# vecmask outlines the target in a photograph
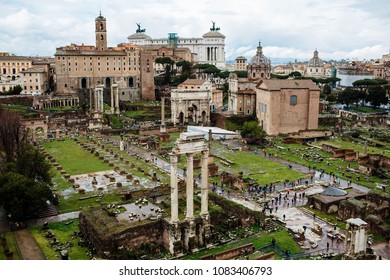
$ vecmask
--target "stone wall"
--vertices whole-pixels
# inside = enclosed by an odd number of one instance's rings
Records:
[[[213,216],[211,216],[211,225],[220,224],[224,224],[230,227],[243,226],[250,226],[258,223],[264,220],[263,214],[259,212],[250,210],[250,209],[243,206],[214,193],[209,193],[209,201],[216,204],[222,208],[221,212],[217,213]],[[233,221],[233,216],[237,222]]]
[[[226,118],[223,114],[217,113],[211,113],[210,116],[210,120],[213,125],[220,128],[225,129],[226,129],[226,124],[225,122]]]
[[[389,221],[390,219],[390,195],[386,193],[381,193],[373,191],[370,191],[365,198],[360,200],[352,199],[345,200],[340,202],[338,214],[341,219],[346,220],[352,218],[361,218],[367,222],[371,231],[381,234],[385,234],[390,231]]]
[[[359,157],[358,160],[359,165],[365,165],[370,167],[371,170],[374,166],[374,162],[377,162],[379,167],[390,168],[390,158],[383,155],[377,154],[367,154],[367,155]]]
[[[115,217],[111,215],[103,208],[82,211],[79,216],[80,220],[79,226],[82,233],[94,247],[99,257],[106,258],[113,258],[115,254],[120,250],[117,248],[123,247],[127,250],[131,250],[140,248],[142,244],[162,244],[163,230],[163,226],[161,220],[153,221],[147,221],[140,223],[136,223],[128,225],[120,224]]]
[[[201,260],[229,260],[241,256],[245,254],[245,252],[249,253],[253,253],[254,247],[252,243],[238,247],[215,254],[211,254],[201,257]]]
[[[227,172],[222,172],[221,177],[221,179],[222,183],[233,187],[239,189],[237,190],[241,190],[245,187],[244,182],[243,180]]]
[[[313,130],[309,129],[307,130],[299,130],[298,132],[289,134],[291,136],[295,136],[305,138],[317,138],[328,137],[333,135],[333,132],[329,130]]]
[[[17,95],[15,96],[1,96],[0,100],[0,104],[18,104],[28,106],[33,106],[33,103],[34,97],[30,96],[21,95]]]

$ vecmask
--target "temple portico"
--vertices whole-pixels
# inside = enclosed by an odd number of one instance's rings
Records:
[[[202,133],[190,133],[181,133],[180,137],[176,142],[171,154],[171,215],[170,224],[171,226],[169,240],[169,248],[172,254],[177,255],[183,249],[190,251],[196,250],[197,244],[204,245],[208,242],[210,235],[210,225],[208,209],[208,162],[209,148]],[[177,164],[179,155],[186,155],[186,168],[187,172],[186,179],[186,214],[183,221],[179,221],[178,200],[178,193]],[[200,217],[195,217],[194,212],[194,187],[193,164],[193,158],[196,153],[202,153],[201,164],[202,168],[201,175],[201,206]]]

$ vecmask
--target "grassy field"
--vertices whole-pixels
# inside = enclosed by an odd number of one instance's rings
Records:
[[[13,253],[13,260],[21,260],[21,256],[20,256],[18,251],[16,247],[16,243],[14,238],[12,232],[5,232],[4,235],[7,241],[7,244],[10,251],[11,252]],[[5,260],[7,259],[2,246],[0,246],[0,260]]]
[[[108,164],[104,163],[92,154],[85,150],[80,146],[72,140],[67,139],[63,141],[42,142],[42,144],[46,150],[50,153],[63,168],[67,173],[71,175],[75,175],[108,170],[112,170]]]
[[[205,255],[211,254],[215,254],[221,252],[241,246],[246,244],[253,243],[254,247],[257,249],[270,245],[273,238],[276,240],[276,244],[280,249],[284,251],[289,250],[293,254],[301,253],[302,249],[299,246],[294,240],[293,238],[286,230],[270,233],[263,233],[253,236],[218,247],[211,249],[202,251],[196,254],[183,257],[183,259],[187,259],[196,260]]]
[[[375,113],[386,112],[386,109],[378,108],[369,107],[361,106],[357,107],[353,106],[351,106],[348,108],[350,112],[351,111],[363,113]]]
[[[98,196],[94,197],[93,196],[102,194],[98,192],[89,192],[85,195],[75,194],[71,195],[65,198],[63,196],[60,200],[60,202],[57,207],[57,208],[60,213],[66,213],[70,212],[79,211],[86,207],[91,207],[98,206],[102,203],[118,204],[122,204],[123,202],[120,195],[116,194],[108,194],[106,193],[99,197]],[[85,197],[90,197],[92,198],[85,199],[79,200]]]
[[[297,144],[283,144],[280,139],[275,139],[274,142],[277,147],[266,148],[266,152],[283,159],[309,167],[316,166],[317,170],[324,169],[327,174],[331,172],[338,174],[341,179],[351,180],[356,183],[371,188],[375,188],[376,183],[382,183],[382,180],[376,177],[368,177],[366,178],[362,175],[347,171],[348,166],[356,170],[358,169],[358,165],[357,161],[353,161],[347,162],[342,159],[331,159],[332,155],[319,149],[311,149],[309,146]],[[302,155],[306,153],[317,154],[323,158],[323,162],[317,161],[317,163],[313,157],[309,157],[303,158]],[[316,142],[315,145],[319,145],[319,142]]]
[[[87,250],[86,247],[81,247],[77,244],[80,240],[80,237],[74,235],[74,231],[75,232],[79,231],[78,224],[78,218],[73,220],[68,221],[53,223],[49,224],[49,228],[53,233],[60,244],[65,244],[66,242],[70,242],[74,245],[66,249],[68,251],[69,259],[74,260],[86,260],[90,259],[87,254]],[[56,260],[60,259],[59,253],[60,252],[56,251],[57,246],[51,246],[50,243],[51,239],[44,237],[45,232],[41,231],[41,226],[30,228],[29,230],[37,242],[45,256],[49,260]]]
[[[314,144],[320,146],[323,144],[327,144],[338,147],[342,149],[352,149],[359,152],[360,156],[364,154],[365,149],[364,145],[356,143],[353,143],[339,139],[328,139],[330,140],[319,141]],[[386,156],[390,157],[390,150],[381,149],[376,147],[368,146],[367,148],[367,152],[371,154],[382,154],[382,153]]]
[[[243,178],[248,177],[256,180],[261,185],[269,184],[275,182],[283,182],[287,180],[293,181],[305,177],[302,173],[294,171],[280,164],[246,151],[239,151],[233,152],[229,150],[224,146],[218,143],[212,142],[212,153],[235,163],[228,167],[220,163],[220,160],[216,160],[221,171],[223,170],[238,175],[239,172],[243,172]]]

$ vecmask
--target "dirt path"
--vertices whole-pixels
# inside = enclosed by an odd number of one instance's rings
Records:
[[[17,245],[18,246],[23,260],[45,260],[45,258],[41,250],[35,240],[27,229],[17,231],[13,232]]]

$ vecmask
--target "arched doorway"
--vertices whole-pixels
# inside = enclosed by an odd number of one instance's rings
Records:
[[[192,104],[193,105],[189,107],[187,111],[188,111],[188,119],[190,122],[190,120],[195,123],[199,122],[198,121],[198,107],[196,105]]]
[[[33,132],[33,141],[41,141],[45,139],[47,139],[47,132],[44,127],[40,126],[39,126],[35,128]]]
[[[184,124],[184,113],[182,112],[180,112],[179,117],[179,122],[180,124]]]
[[[105,87],[109,89],[111,88],[111,79],[107,77],[105,80]]]
[[[128,81],[128,87],[133,88],[134,86],[134,81],[133,77],[130,77]]]
[[[202,120],[202,125],[207,125],[207,113],[204,111],[203,111],[201,116]]]
[[[81,87],[82,89],[86,89],[87,87],[87,79],[86,78],[82,78],[81,81]]]

